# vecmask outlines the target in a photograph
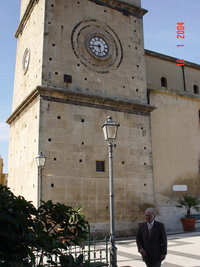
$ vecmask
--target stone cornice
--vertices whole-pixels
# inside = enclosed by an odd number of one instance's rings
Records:
[[[25,100],[19,105],[7,120],[6,123],[11,124],[23,111],[24,110],[29,106],[29,104],[33,102],[39,94],[38,94],[37,90],[34,90],[33,92],[29,94]]]
[[[129,16],[130,15],[135,16],[141,18],[142,18],[142,16],[148,12],[146,9],[140,8],[136,6],[123,2],[122,2],[119,0],[88,0],[95,3],[99,5],[110,7],[110,8],[115,9],[121,12],[125,15]]]
[[[144,116],[148,116],[150,112],[156,108],[147,104],[131,101],[130,100],[116,99],[112,97],[108,97],[97,95],[71,91],[65,89],[59,88],[55,88],[38,86],[21,104],[11,115],[7,120],[7,124],[11,124],[22,112],[24,110],[39,96],[43,99],[49,101],[59,102],[83,106],[96,108],[101,109],[111,110],[121,112],[136,114],[139,114]]]
[[[158,94],[167,95],[172,97],[175,96],[173,97],[185,98],[186,100],[190,99],[189,100],[200,102],[200,98],[199,95],[191,94],[193,93],[178,90],[172,89],[160,89],[152,88],[148,87],[148,94]]]
[[[31,14],[33,10],[35,5],[40,1],[38,0],[30,0],[24,13],[21,20],[19,25],[16,31],[15,36],[17,39],[20,33],[21,34]]]

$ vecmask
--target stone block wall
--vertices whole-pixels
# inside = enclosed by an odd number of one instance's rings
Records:
[[[83,207],[88,219],[94,227],[93,230],[97,232],[105,230],[105,225],[109,226],[109,205],[108,170],[108,147],[103,136],[102,126],[109,114],[121,125],[119,129],[116,143],[113,152],[115,199],[115,214],[118,232],[130,233],[134,227],[134,223],[143,218],[143,213],[142,204],[145,202],[150,203],[154,203],[152,172],[151,143],[149,120],[149,116],[145,116],[133,114],[126,114],[122,112],[109,111],[105,109],[92,108],[85,106],[80,106],[56,102],[49,102],[44,100],[42,102],[40,146],[44,152],[47,159],[45,167],[43,171],[44,178],[43,195],[43,200],[53,199],[54,202],[63,202],[68,205]],[[105,172],[96,172],[96,161],[105,161]]]

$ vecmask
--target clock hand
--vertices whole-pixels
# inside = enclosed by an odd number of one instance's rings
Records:
[[[90,47],[94,47],[92,48],[97,47],[99,51],[100,52],[96,51],[99,53],[102,53],[101,49],[101,45],[100,44],[96,45],[95,44],[91,44]]]
[[[100,44],[98,45],[99,51],[99,52],[103,52],[101,50],[101,45]]]
[[[94,47],[98,47],[99,48],[99,52],[103,52],[101,50],[101,45],[99,44],[97,45],[93,44],[90,46]]]
[[[99,47],[99,45],[91,44],[89,45],[92,46]]]

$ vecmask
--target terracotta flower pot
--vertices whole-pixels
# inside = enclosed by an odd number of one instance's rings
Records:
[[[183,230],[187,232],[194,231],[195,229],[195,224],[196,220],[195,218],[191,218],[187,217],[189,218],[185,217],[187,218],[182,218],[180,219],[182,223],[183,229]]]

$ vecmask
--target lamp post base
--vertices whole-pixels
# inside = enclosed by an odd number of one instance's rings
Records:
[[[111,241],[110,254],[110,267],[117,267],[117,246],[116,248],[115,243],[112,239]]]

